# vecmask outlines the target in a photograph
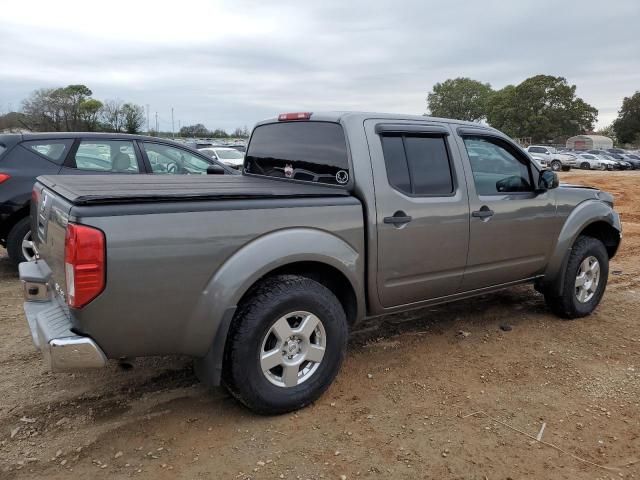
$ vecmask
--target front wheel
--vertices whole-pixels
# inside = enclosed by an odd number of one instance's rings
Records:
[[[34,260],[35,258],[35,251],[32,238],[30,217],[25,217],[15,224],[10,231],[7,237],[7,252],[10,259],[16,265],[22,262]]]
[[[561,170],[562,170],[562,164],[560,161],[556,160],[555,160],[551,162],[550,166],[552,171],[557,172]]]
[[[256,413],[265,414],[281,414],[304,407],[321,396],[334,380],[345,356],[348,332],[346,316],[342,306],[334,294],[322,284],[305,277],[294,275],[279,275],[263,281],[240,306],[232,324],[226,345],[222,377],[224,385],[238,400]]]
[[[601,241],[593,237],[581,236],[576,241],[571,250],[564,275],[564,283],[561,295],[557,297],[545,292],[545,300],[547,304],[556,315],[569,319],[583,317],[592,313],[600,302],[607,285],[609,266],[609,259],[606,249]]]

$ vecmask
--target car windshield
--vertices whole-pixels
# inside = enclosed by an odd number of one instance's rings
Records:
[[[218,149],[215,151],[219,159],[226,160],[239,160],[244,158],[244,154],[243,153],[233,149],[226,150]]]

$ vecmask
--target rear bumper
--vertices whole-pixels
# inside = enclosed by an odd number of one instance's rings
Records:
[[[20,277],[23,285],[25,298],[24,309],[34,344],[42,353],[48,369],[55,372],[61,372],[89,368],[99,368],[105,366],[107,359],[103,351],[91,338],[75,334],[72,330],[72,322],[66,305],[61,302],[58,297],[52,294],[48,285],[51,273],[44,261],[24,262],[19,265]]]

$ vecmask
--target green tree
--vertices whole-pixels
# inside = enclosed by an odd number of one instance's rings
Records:
[[[97,131],[99,117],[103,108],[103,103],[98,100],[90,98],[83,101],[79,106],[79,115],[87,131]]]
[[[640,91],[637,91],[633,96],[624,98],[622,105],[617,118],[613,124],[613,129],[615,130],[618,140],[623,144],[640,143]]]
[[[531,137],[534,142],[544,141],[558,137],[576,135],[593,129],[598,113],[597,109],[575,96],[576,86],[568,84],[565,78],[546,75],[536,75],[515,86],[510,85],[492,95],[488,103],[487,120],[489,124],[513,137]]]
[[[460,77],[453,79],[449,79],[441,83],[436,83],[433,88],[432,92],[428,94],[427,101],[428,110],[430,115],[440,117],[450,118],[469,121],[479,121],[486,118],[487,110],[487,104],[492,93],[492,89],[490,84],[481,82],[465,77]]]
[[[145,122],[145,112],[142,106],[131,103],[125,103],[121,108],[123,120],[123,126],[126,133],[134,134],[140,132]]]
[[[81,105],[92,95],[92,91],[84,85],[67,85],[69,86],[55,90],[54,95],[60,105],[64,119],[65,127],[67,131],[82,130]]]
[[[179,132],[181,137],[206,137],[210,136],[210,131],[202,124],[198,123],[198,124],[187,126],[182,127]]]
[[[211,136],[214,138],[228,138],[229,136],[229,134],[223,129],[218,128],[211,132]]]

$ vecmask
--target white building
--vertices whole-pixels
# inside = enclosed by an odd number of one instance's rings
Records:
[[[578,135],[567,139],[566,146],[568,148],[579,150],[604,149],[613,148],[613,142],[611,138],[599,135]]]

